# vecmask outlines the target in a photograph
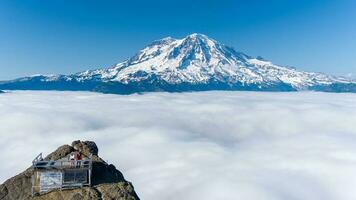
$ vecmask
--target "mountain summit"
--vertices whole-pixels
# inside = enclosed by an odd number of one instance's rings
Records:
[[[34,195],[33,192],[34,190],[33,185],[39,177],[35,178],[35,171],[34,167],[30,167],[23,172],[9,179],[2,184],[0,184],[0,199],[3,200],[65,200],[69,199],[74,200],[93,200],[91,199],[110,200],[114,199],[121,200],[139,200],[132,183],[126,180],[123,175],[114,165],[106,163],[103,159],[98,156],[99,149],[93,141],[78,141],[72,141],[72,145],[63,145],[43,159],[42,163],[51,163],[47,171],[41,169],[42,174],[40,178],[40,185],[53,188],[42,193]],[[91,176],[92,182],[91,186],[80,186],[80,184],[76,187],[59,188],[53,189],[55,185],[67,179],[71,181],[77,179],[79,173],[73,173],[81,169],[76,165],[70,170],[72,171],[63,177],[53,176],[57,167],[53,162],[64,159],[65,158],[66,161],[68,156],[77,151],[81,152],[84,156],[91,156],[92,162],[92,172]],[[64,170],[61,165],[61,171]],[[71,163],[75,161],[67,161]]]
[[[178,92],[185,91],[224,90],[278,91],[288,91],[311,90],[333,92],[356,92],[356,82],[342,77],[336,77],[323,74],[300,71],[292,68],[276,65],[260,57],[254,58],[216,41],[202,34],[195,33],[180,39],[168,37],[153,42],[141,50],[134,56],[123,62],[108,68],[86,71],[70,75],[53,75],[49,76],[39,75],[8,81],[0,82],[0,89],[60,90],[82,90],[112,93],[132,93],[137,92],[160,91]]]

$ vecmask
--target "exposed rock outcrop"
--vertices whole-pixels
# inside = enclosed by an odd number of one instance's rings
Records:
[[[95,199],[110,200],[114,199],[121,200],[138,200],[139,198],[135,192],[133,185],[129,182],[125,180],[122,174],[114,165],[108,164],[98,156],[98,148],[94,142],[90,141],[78,141],[73,141],[72,145],[64,145],[60,147],[55,151],[48,155],[44,160],[57,160],[62,158],[77,150],[87,156],[92,155],[93,162],[92,187],[87,187],[64,190],[54,190],[39,196],[31,197],[31,177],[33,173],[33,169],[29,168],[23,172],[9,179],[0,185],[0,200],[25,200],[29,199],[36,200],[44,200],[48,199],[57,200],[84,200]]]

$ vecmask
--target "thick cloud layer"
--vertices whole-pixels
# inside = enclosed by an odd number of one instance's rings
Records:
[[[0,183],[28,167],[35,156],[40,152],[49,153],[58,146],[78,139],[96,141],[100,150],[99,154],[109,162],[115,164],[134,185],[141,199],[171,199],[175,200],[206,199],[213,199],[304,200],[308,199],[343,200],[356,199],[356,100],[356,94],[300,93],[213,92],[173,94],[157,93],[125,96],[90,93],[62,92],[14,92],[0,95],[0,149],[2,160],[0,167]]]

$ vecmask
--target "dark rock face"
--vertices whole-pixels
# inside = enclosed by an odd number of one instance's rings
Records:
[[[72,142],[72,147],[74,147],[74,149],[79,151],[85,155],[88,156],[91,154],[95,156],[99,155],[98,154],[98,148],[95,143],[91,141],[86,141],[82,142],[78,140]]]
[[[258,83],[250,83],[250,84],[239,82],[229,83],[227,79],[222,81],[220,80],[212,79],[204,83],[191,83],[185,82],[174,84],[176,83],[169,83],[161,79],[156,74],[148,74],[144,72],[138,72],[137,76],[141,77],[143,74],[145,78],[138,82],[133,81],[131,82],[125,83],[110,81],[106,82],[95,80],[97,79],[80,82],[74,80],[70,81],[66,81],[61,79],[56,81],[46,81],[36,78],[18,82],[14,81],[10,82],[0,82],[0,90],[44,90],[67,91],[89,91],[105,93],[128,95],[128,94],[148,92],[183,92],[206,91],[269,91],[286,92],[299,91],[288,83],[280,82]],[[356,93],[356,83],[343,83],[326,84],[317,84],[304,89],[312,91],[344,93]]]
[[[66,156],[75,151],[80,151],[87,156],[92,155],[93,162],[92,187],[86,187],[68,190],[54,190],[36,197],[31,197],[31,177],[33,173],[33,169],[29,168],[20,174],[9,179],[0,185],[0,200],[23,200],[27,199],[42,200],[48,199],[59,200],[68,200],[66,199],[75,200],[84,200],[95,199],[110,200],[114,199],[123,200],[139,200],[139,198],[135,192],[132,184],[124,179],[124,177],[120,171],[112,164],[108,164],[98,156],[98,148],[94,142],[90,141],[78,141],[73,141],[72,145],[64,145],[60,147],[55,151],[48,155],[44,160],[57,160]]]
[[[356,84],[354,83],[343,83],[345,84],[339,83],[332,83],[334,84],[326,85],[322,85],[314,86],[309,88],[310,90],[319,91],[329,92],[346,93],[356,93]]]

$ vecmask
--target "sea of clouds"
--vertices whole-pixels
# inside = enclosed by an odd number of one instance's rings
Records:
[[[27,168],[38,153],[48,154],[62,144],[69,144],[74,140],[94,140],[99,148],[99,155],[117,167],[134,186],[141,199],[156,200],[230,199],[267,200],[341,200],[356,199],[356,94],[340,94],[305,92],[282,93],[232,92],[167,93],[155,93],[126,96],[79,92],[11,92],[0,95],[0,150],[1,154],[0,175],[0,183]]]

